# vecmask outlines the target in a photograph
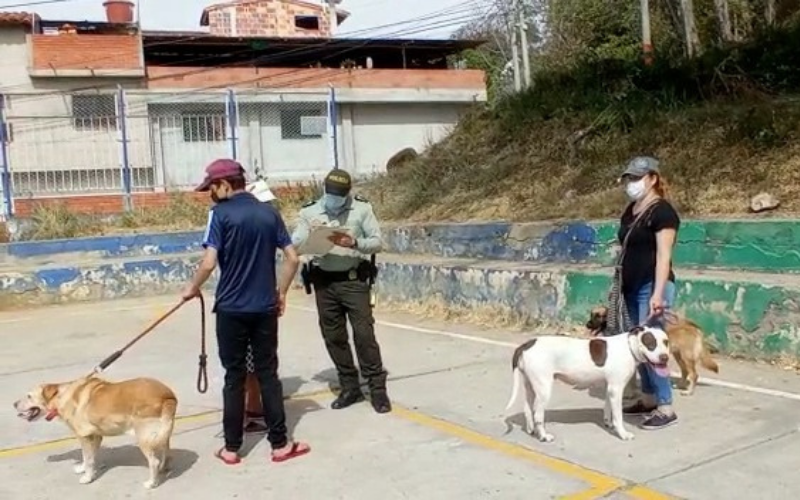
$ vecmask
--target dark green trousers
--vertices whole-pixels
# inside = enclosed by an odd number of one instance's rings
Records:
[[[349,342],[347,323],[348,318],[352,327],[354,345],[362,376],[367,380],[371,391],[385,390],[387,374],[383,366],[380,348],[375,336],[373,311],[369,303],[370,293],[369,285],[362,281],[344,281],[329,283],[318,283],[314,286],[320,326],[327,350],[336,369],[342,390],[358,389],[360,387],[358,370],[355,365]]]

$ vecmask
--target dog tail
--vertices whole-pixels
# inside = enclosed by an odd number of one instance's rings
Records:
[[[524,390],[524,375],[522,371],[522,367],[519,365],[513,369],[513,382],[511,396],[504,411],[507,413],[519,404]]]
[[[702,366],[708,370],[718,374],[719,372],[719,367],[716,361],[712,358],[710,354],[704,345],[701,353],[700,360]]]

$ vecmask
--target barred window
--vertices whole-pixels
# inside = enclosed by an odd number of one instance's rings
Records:
[[[95,94],[91,95],[72,95],[72,115],[74,128],[78,130],[98,130],[116,129],[117,125],[117,117],[116,100],[114,94]]]
[[[181,116],[182,120],[183,136],[185,142],[213,142],[224,141],[227,136],[227,122],[225,114],[199,115],[184,115]]]

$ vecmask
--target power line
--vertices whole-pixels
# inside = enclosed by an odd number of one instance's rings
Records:
[[[148,82],[195,75],[226,68],[234,68],[249,65],[255,63],[280,59],[289,55],[299,56],[312,54],[330,46],[343,43],[341,39],[332,38],[321,43],[292,49],[270,56],[260,56],[241,62],[225,65],[217,65],[205,68],[198,68],[179,73],[148,79]],[[456,5],[422,16],[399,22],[391,23],[358,31],[362,33],[422,21],[463,13],[470,9],[465,9]],[[463,16],[450,19],[442,25],[439,21],[424,25],[416,30],[402,30],[391,33],[388,35],[405,35],[421,33],[428,31],[432,28],[438,28],[447,27],[470,20],[471,16]],[[105,84],[74,88],[59,93],[74,93],[97,90],[116,88],[118,83]],[[358,44],[341,52],[346,53],[368,45],[371,40],[367,39],[364,43]],[[26,84],[20,84],[0,88],[0,92],[8,93],[11,89],[29,86]],[[192,61],[219,57],[215,55],[190,60]],[[248,52],[252,49],[246,49],[235,53]],[[341,53],[336,53],[322,59],[330,58]],[[173,65],[178,65],[186,61],[181,61]],[[107,77],[114,77],[114,74],[108,74]],[[116,76],[126,76],[122,74]]]
[[[231,83],[227,82],[222,84],[190,89],[182,93],[176,98],[172,92],[169,97],[149,99],[144,104],[179,104],[196,98],[197,94],[229,87]],[[332,81],[349,76],[348,72],[337,76],[321,75],[301,76],[297,79],[281,82],[279,87],[257,87],[254,91],[289,87],[318,80]],[[474,17],[462,16],[421,26],[414,30],[400,30],[387,35],[406,34],[413,34],[426,31],[432,28],[439,28],[455,26]],[[315,68],[293,68],[281,73],[257,77],[235,83],[239,85],[256,83],[268,79],[276,79],[285,76],[309,71]],[[69,91],[63,91],[44,94],[39,93],[30,95],[26,102],[49,98],[55,95],[65,96],[79,91],[76,88]],[[149,80],[154,80],[172,78],[222,69],[227,67],[211,67],[192,71],[157,77]],[[370,43],[371,39],[366,39],[363,43],[350,47],[329,55],[322,59],[337,57],[343,54],[360,48]],[[101,90],[103,86],[95,86],[84,90]],[[38,130],[47,129],[47,126],[37,127]],[[46,125],[55,124],[59,122],[52,122]],[[17,115],[16,119],[24,119]],[[26,117],[30,119],[36,119],[36,117]]]

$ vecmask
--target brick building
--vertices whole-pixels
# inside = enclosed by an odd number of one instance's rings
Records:
[[[167,192],[188,189],[201,179],[203,165],[220,156],[235,156],[252,172],[257,169],[274,183],[305,181],[321,176],[335,164],[358,176],[367,176],[385,171],[387,161],[399,151],[411,147],[420,152],[446,135],[473,103],[487,100],[483,71],[459,69],[453,62],[461,51],[477,46],[479,42],[458,40],[331,38],[332,28],[348,18],[344,11],[331,12],[326,4],[309,0],[245,0],[209,6],[202,14],[200,30],[188,32],[142,30],[133,16],[133,2],[116,0],[104,22],[43,19],[32,13],[0,13],[0,45],[4,47],[0,89],[0,188],[5,207],[24,217],[33,204],[60,200],[79,210],[109,213],[120,210],[126,197],[138,206],[165,201]]]
[[[216,4],[208,7],[204,10],[199,25],[209,28],[209,33],[216,36],[267,37],[331,37],[337,26],[346,20],[349,15],[347,12],[335,9],[328,4],[323,5],[302,0],[238,0],[238,1]]]

